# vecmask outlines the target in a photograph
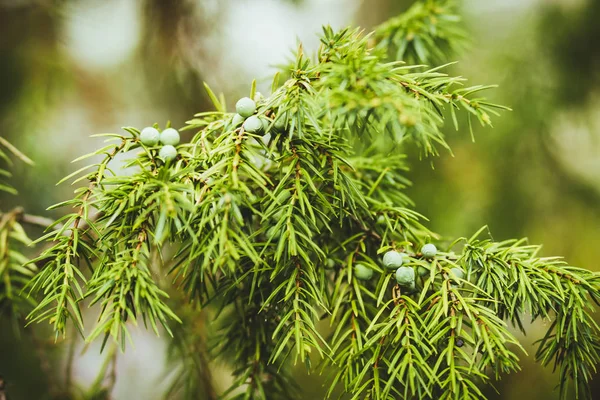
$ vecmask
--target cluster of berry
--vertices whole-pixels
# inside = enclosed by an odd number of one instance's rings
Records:
[[[392,250],[385,253],[383,257],[383,265],[388,270],[395,271],[395,277],[397,282],[400,286],[414,291],[416,287],[416,278],[415,269],[411,266],[402,265],[408,263],[410,255]],[[368,280],[372,278],[374,270],[362,264],[356,264],[354,267],[354,275],[359,279],[364,280]],[[437,255],[437,247],[433,244],[429,243],[424,245],[421,249],[421,253],[424,258],[431,259]],[[464,273],[462,269],[456,267],[451,269],[451,277],[456,281],[464,279]],[[422,267],[418,267],[419,275],[425,275],[428,271]]]
[[[160,143],[162,146],[159,152],[159,157],[163,159],[166,162],[173,160],[177,157],[177,151],[176,147],[180,141],[180,134],[175,128],[168,128],[160,132],[155,127],[145,127],[140,134],[140,140],[145,146],[154,147]]]
[[[267,133],[271,128],[280,132],[284,130],[287,123],[287,114],[281,113],[275,119],[271,119],[264,115],[256,115],[258,110],[257,103],[265,100],[260,93],[257,93],[254,100],[247,97],[241,98],[236,104],[236,113],[231,120],[234,130],[241,124],[244,131],[253,134]],[[178,153],[176,147],[180,141],[180,134],[176,129],[168,128],[161,132],[154,127],[145,127],[140,134],[140,140],[143,145],[150,147],[161,145],[159,153],[159,157],[168,162],[175,159]]]
[[[262,101],[262,96],[258,92],[254,100],[248,97],[241,98],[236,104],[236,113],[233,117],[232,121],[234,128],[241,124],[245,132],[257,134],[266,133],[272,125],[275,130],[280,131],[285,128],[287,116],[283,113],[280,115],[273,121],[265,116],[261,116],[255,115],[257,111],[257,101]]]

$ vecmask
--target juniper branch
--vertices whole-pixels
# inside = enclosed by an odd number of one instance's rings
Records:
[[[59,335],[70,318],[80,330],[79,301],[87,296],[100,306],[100,317],[88,340],[103,336],[125,344],[129,325],[141,317],[158,334],[163,329],[169,333],[185,307],[170,299],[159,283],[165,274],[173,276],[173,290],[203,309],[216,309],[218,329],[209,353],[230,365],[235,382],[221,397],[255,399],[296,397],[299,393],[288,370],[292,360],[304,362],[311,371],[314,353],[333,371],[327,392],[331,397],[338,387],[354,398],[394,399],[427,398],[484,399],[481,386],[519,369],[520,346],[508,327],[512,324],[524,331],[523,315],[554,320],[547,334],[541,339],[535,358],[560,370],[561,398],[567,398],[571,384],[580,398],[590,399],[589,381],[598,361],[598,330],[590,301],[600,301],[598,274],[569,266],[557,259],[538,257],[539,248],[522,241],[494,242],[480,238],[481,232],[452,244],[446,251],[430,252],[422,245],[438,238],[427,226],[404,191],[410,184],[404,152],[415,142],[423,155],[436,155],[439,147],[450,149],[441,129],[450,121],[459,130],[458,110],[490,127],[492,116],[508,108],[488,102],[478,93],[493,86],[462,87],[464,79],[441,72],[446,66],[431,68],[388,60],[392,52],[405,59],[440,60],[459,38],[450,2],[428,1],[415,5],[408,14],[381,26],[370,36],[357,29],[334,30],[325,26],[317,57],[306,56],[301,45],[282,85],[274,78],[273,92],[267,99],[257,95],[255,81],[236,113],[227,113],[225,101],[206,88],[217,110],[197,114],[184,128],[195,132],[190,143],[170,148],[159,140],[158,125],[144,129],[126,128],[130,136],[106,135],[117,142],[85,157],[108,153],[100,163],[86,166],[65,178],[90,182],[89,187],[77,190],[75,198],[56,206],[74,206],[77,210],[52,224],[57,228],[40,239],[54,244],[35,260],[45,264],[29,285],[43,293],[41,301],[30,315],[33,321],[50,320]],[[176,382],[187,388],[184,394],[192,399],[206,360],[193,357],[184,359],[195,370]],[[192,343],[203,346],[195,332],[181,332],[177,326],[173,340],[180,353]],[[394,252],[412,279],[410,286],[384,261],[388,252]],[[128,175],[112,172],[108,164],[118,152],[127,155]],[[316,326],[327,317],[335,328],[326,339]],[[86,261],[92,270],[89,281],[80,267]],[[100,216],[92,223],[89,212],[96,209]]]

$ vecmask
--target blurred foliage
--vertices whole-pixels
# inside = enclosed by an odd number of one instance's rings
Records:
[[[600,54],[598,40],[600,36],[600,2],[589,0],[587,6],[565,11],[561,4],[549,4],[544,12],[540,25],[540,32],[552,32],[547,37],[550,50],[550,62],[556,65],[557,71],[555,82],[559,90],[556,97],[564,107],[580,107],[589,102],[600,84]]]
[[[416,3],[406,11],[380,24],[375,31],[374,38],[379,44],[390,52],[390,58],[394,60],[401,60],[411,64],[439,65],[448,61],[462,50],[467,40],[467,36],[460,18],[456,11],[456,2],[450,1],[428,0],[430,1]]]

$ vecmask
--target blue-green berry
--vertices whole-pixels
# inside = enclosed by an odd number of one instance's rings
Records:
[[[430,274],[430,269],[427,268],[423,266],[419,265],[417,268],[417,271],[418,275],[422,277]]]
[[[421,252],[423,256],[427,258],[431,258],[435,257],[437,253],[437,249],[435,245],[431,243],[427,243],[429,244],[425,244],[421,249]]]
[[[377,225],[381,226],[385,226],[387,223],[386,219],[384,215],[379,215],[377,219]]]
[[[248,97],[244,97],[239,100],[236,104],[236,112],[242,116],[242,117],[247,118],[251,116],[255,113],[256,109],[256,102]]]
[[[246,132],[253,133],[260,133],[263,127],[262,121],[257,117],[253,115],[253,116],[248,117],[245,121],[244,120],[243,127]]]
[[[406,267],[399,267],[396,271],[395,275],[397,283],[402,286],[407,286],[411,287],[414,286],[415,280],[415,272],[413,268],[405,266]]]
[[[140,139],[143,144],[147,146],[153,146],[157,145],[159,141],[160,133],[158,130],[153,127],[146,127],[141,131],[140,135]]]
[[[280,113],[276,118],[273,126],[274,126],[275,129],[280,131],[284,129],[286,129],[285,128],[287,124],[287,117],[286,113]]]
[[[370,268],[362,264],[356,264],[354,267],[354,274],[357,279],[364,280],[368,280],[372,278],[373,274],[373,270]]]
[[[267,132],[268,131],[271,124],[271,121],[266,118],[260,118],[260,119],[262,123],[262,130],[263,132]]]
[[[271,135],[270,133],[266,133],[266,134],[262,136],[261,140],[264,145],[267,147],[271,139]]]
[[[160,141],[163,145],[167,145],[176,146],[180,141],[180,136],[178,131],[172,128],[168,128],[164,130],[163,130],[160,135]]]
[[[257,103],[262,103],[265,99],[264,95],[262,95],[262,93],[257,91],[254,96],[254,101]]]
[[[404,260],[402,254],[396,251],[391,250],[385,253],[383,257],[383,264],[385,268],[391,270],[395,270],[401,266],[402,266]]]
[[[176,158],[177,156],[177,150],[174,146],[170,145],[165,145],[160,149],[159,153],[159,157],[166,161],[170,161]]]
[[[460,280],[464,279],[465,275],[464,271],[462,269],[455,267],[450,270],[451,275],[455,278],[459,279]]]

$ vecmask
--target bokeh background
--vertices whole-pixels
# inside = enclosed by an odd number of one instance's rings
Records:
[[[72,186],[54,184],[76,167],[69,161],[99,146],[102,141],[88,137],[95,133],[119,131],[122,126],[144,127],[155,122],[181,127],[194,113],[211,108],[201,83],[205,81],[217,92],[224,92],[231,106],[237,98],[248,94],[250,81],[256,77],[261,91],[267,94],[271,76],[289,57],[298,40],[314,52],[322,23],[340,27],[352,24],[369,28],[406,9],[413,1],[397,0],[0,0],[0,133],[37,162],[34,167],[15,163],[13,183],[21,194],[17,197],[0,194],[0,209],[7,210],[19,203],[30,213],[58,217],[45,208],[72,195]],[[409,194],[416,201],[418,210],[431,218],[430,227],[447,238],[468,235],[487,223],[495,240],[526,236],[534,243],[543,243],[545,255],[564,255],[571,264],[599,271],[600,245],[600,0],[463,0],[460,12],[471,38],[469,48],[455,58],[461,61],[450,72],[468,77],[472,83],[495,83],[501,86],[487,96],[514,109],[495,120],[495,129],[477,129],[474,144],[467,131],[447,130],[453,153],[423,162],[415,152],[410,177],[415,183]],[[6,321],[0,321],[0,373],[6,378],[11,399],[46,399],[53,380],[62,378],[66,343],[60,343],[44,358],[37,349],[46,338],[17,337]],[[140,329],[135,335],[136,346],[119,357],[114,399],[159,399],[172,374],[164,365],[166,344]],[[530,357],[523,357],[523,373],[505,377],[497,386],[502,396],[489,392],[493,399],[555,399],[556,374],[532,363],[533,347],[528,347]],[[90,385],[103,361],[96,344],[87,349],[75,342],[75,381],[83,387]],[[305,376],[298,370],[308,400],[323,398],[320,376]],[[216,364],[212,376],[225,385],[228,373]],[[541,323],[523,341],[531,345],[544,327]]]

